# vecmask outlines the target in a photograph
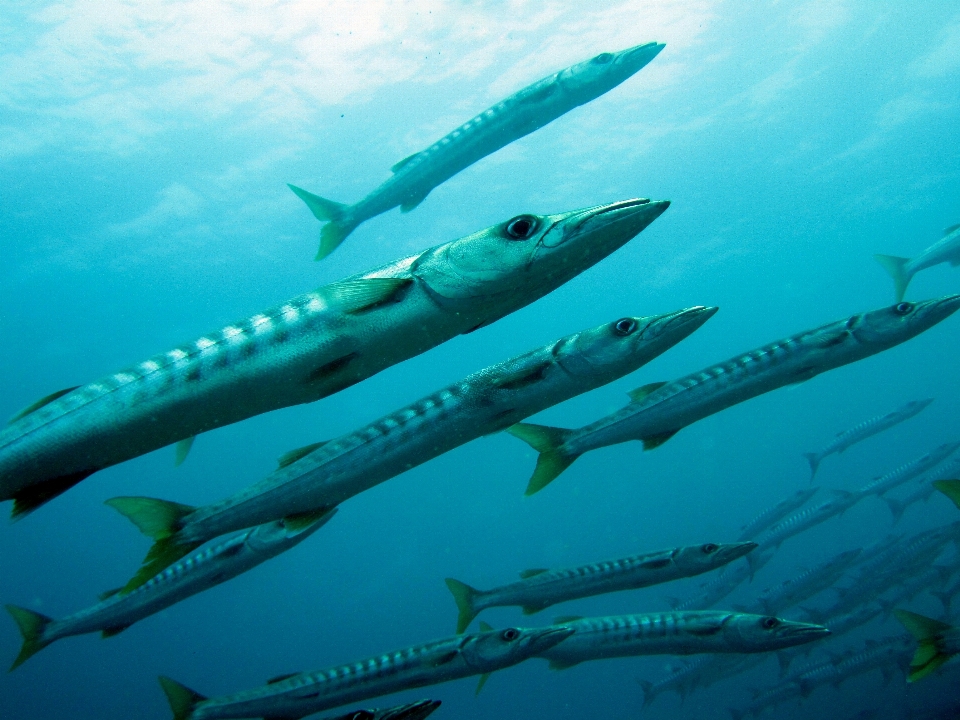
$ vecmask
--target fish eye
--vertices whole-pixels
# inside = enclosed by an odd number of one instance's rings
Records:
[[[512,628],[508,628],[503,630],[500,635],[503,640],[509,642],[516,640],[519,637],[520,633],[517,629]]]
[[[711,554],[715,552],[719,549],[719,545],[711,543],[707,543],[702,546],[702,552],[706,554]]]
[[[629,335],[636,330],[637,324],[635,320],[631,318],[623,318],[614,323],[614,331],[617,335],[624,336]]]
[[[521,215],[514,218],[508,222],[505,228],[505,232],[510,238],[520,240],[527,239],[533,235],[539,224],[539,220],[535,216],[529,215]]]
[[[780,625],[780,620],[775,617],[769,616],[761,619],[761,625],[764,629],[769,630],[776,628]]]
[[[610,53],[603,53],[593,58],[592,62],[598,64],[607,64],[613,59],[613,55]]]
[[[899,315],[905,315],[909,313],[914,307],[912,303],[906,302],[902,302],[893,307],[894,312]]]

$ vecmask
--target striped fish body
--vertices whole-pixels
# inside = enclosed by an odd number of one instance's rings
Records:
[[[955,452],[960,446],[960,441],[941,445],[929,453],[915,460],[900,466],[892,471],[874,480],[860,488],[859,493],[865,496],[871,494],[880,496],[892,489],[934,468]]]
[[[771,614],[779,613],[801,602],[834,584],[857,557],[860,551],[856,549],[841,553],[821,564],[805,571],[795,577],[782,582],[767,589],[758,596],[757,601],[766,613]]]
[[[836,497],[818,504],[801,509],[768,529],[759,539],[761,549],[771,547],[778,547],[785,540],[820,524],[833,517],[840,515],[855,504],[863,497],[858,494],[850,493],[839,493]]]
[[[880,641],[868,640],[864,649],[848,656],[836,665],[837,673],[841,681],[878,669],[888,671],[893,666],[906,667],[911,653],[912,639],[909,635],[888,637]]]
[[[814,487],[799,490],[788,498],[762,512],[742,529],[738,541],[752,540],[761,532],[801,507],[817,492],[818,488]]]
[[[705,585],[701,592],[683,601],[673,600],[671,604],[674,611],[706,610],[730,594],[746,580],[750,578],[770,561],[774,553],[769,548],[764,551],[750,555],[741,563],[736,563],[724,568],[715,578]]]

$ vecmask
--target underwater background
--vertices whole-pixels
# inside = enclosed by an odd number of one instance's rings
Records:
[[[553,213],[637,196],[671,200],[671,209],[625,247],[550,295],[486,328],[453,340],[327,399],[261,416],[199,436],[187,462],[175,469],[170,448],[106,469],[20,522],[0,524],[0,599],[58,617],[91,604],[99,592],[123,583],[138,566],[149,541],[102,501],[116,495],[148,495],[197,505],[217,500],[264,477],[287,449],[340,435],[492,363],[604,321],[704,304],[722,308],[705,327],[633,375],[536,416],[534,422],[576,428],[622,406],[630,388],[677,377],[802,330],[893,302],[892,283],[872,254],[916,255],[960,219],[960,14],[957,3],[817,2],[163,2],[22,2],[0,8],[0,374],[0,415],[11,416],[43,394],[90,380],[300,293],[524,213]],[[522,496],[536,453],[506,433],[479,439],[352,499],[310,540],[248,573],[169,609],[106,641],[92,635],[63,640],[0,680],[2,718],[168,718],[169,710],[155,678],[165,673],[210,696],[258,685],[271,676],[343,663],[453,633],[457,611],[442,578],[453,576],[481,589],[507,583],[526,567],[564,567],[686,544],[733,541],[744,523],[810,482],[803,452],[821,449],[839,432],[915,399],[936,398],[921,415],[824,461],[815,481],[825,488],[853,489],[944,442],[960,440],[957,318],[951,318],[900,347],[709,416],[650,453],[636,443],[590,452],[541,494]],[[622,85],[470,167],[439,187],[412,213],[389,212],[362,224],[335,254],[315,264],[318,225],[286,182],[353,203],[387,177],[390,166],[533,80],[595,54],[656,40],[667,46],[652,63]],[[643,696],[636,678],[657,681],[675,661],[659,656],[598,661],[555,673],[537,659],[495,674],[478,697],[468,679],[398,695],[442,699],[437,718],[639,717]],[[917,686],[873,672],[778,707],[775,717],[903,717],[960,703],[956,671],[950,665]],[[763,589],[849,548],[866,546],[892,531],[885,503],[868,498],[843,515],[785,542],[769,565],[717,607],[748,603]],[[668,609],[667,596],[689,596],[716,573],[660,586],[573,601],[525,619],[515,607],[486,611],[490,624],[547,624],[555,614],[618,614]],[[647,718],[723,718],[779,676],[772,656],[756,669],[681,699],[666,693],[644,711]],[[909,509],[895,530],[906,534],[956,520],[958,511],[940,494]],[[892,617],[810,650],[812,661],[904,631]],[[907,298],[924,299],[958,291],[960,274],[944,264],[915,277]],[[0,654],[12,661],[21,640],[13,621],[2,618]],[[924,592],[905,607],[943,618],[941,603]]]

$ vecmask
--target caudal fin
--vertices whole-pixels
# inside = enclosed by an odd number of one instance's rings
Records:
[[[938,480],[933,482],[934,487],[945,495],[960,509],[960,480],[954,479],[949,479],[945,480]]]
[[[567,454],[562,451],[562,444],[573,434],[571,430],[525,423],[519,423],[507,429],[507,432],[524,441],[540,454],[538,458],[536,467],[525,492],[527,496],[534,494],[548,485],[578,458],[580,454]]]
[[[462,582],[452,578],[446,578],[445,582],[452,594],[459,610],[456,633],[462,634],[479,612],[475,607],[475,598],[480,594],[477,590]]]
[[[196,704],[208,698],[165,676],[159,676],[159,682],[166,696],[175,720],[188,720]]]
[[[52,642],[43,640],[44,629],[53,621],[51,618],[27,609],[12,605],[6,605],[5,607],[17,624],[23,639],[23,643],[19,654],[8,671],[13,671],[33,655],[41,650]]]
[[[289,188],[305,203],[318,220],[327,224],[322,228],[320,246],[315,260],[322,259],[334,251],[355,228],[356,224],[350,221],[348,215],[348,205],[335,202],[313,194],[289,183]]]
[[[902,517],[906,508],[906,504],[900,500],[884,497],[883,499],[886,503],[892,515],[894,525],[896,525]]]
[[[803,453],[803,455],[807,460],[810,466],[811,470],[810,482],[812,483],[818,469],[821,458],[818,453]]]
[[[911,661],[907,678],[907,682],[916,682],[931,673],[950,658],[950,655],[942,651],[939,646],[938,637],[946,631],[951,629],[951,625],[914,613],[899,609],[894,611],[894,615],[918,641],[918,648]]]
[[[168,501],[143,497],[116,497],[105,502],[132,521],[143,533],[155,541],[146,556],[140,569],[122,589],[121,593],[125,594],[132,591],[176,561],[183,557],[201,544],[194,542],[179,542],[176,537],[181,525],[183,518],[195,511],[195,507]]]
[[[643,700],[641,708],[641,713],[655,700],[657,693],[652,682],[642,679],[638,679],[637,681],[641,687],[643,694]]]
[[[906,266],[910,259],[891,255],[876,254],[874,257],[878,262],[888,273],[894,281],[896,302],[902,301],[908,284],[912,276],[906,272]]]

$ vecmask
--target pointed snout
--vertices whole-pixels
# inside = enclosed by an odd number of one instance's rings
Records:
[[[681,329],[686,330],[688,334],[698,329],[718,311],[720,307],[712,306],[694,306],[676,312],[664,318],[664,329],[677,330]]]
[[[922,314],[925,318],[929,318],[934,322],[938,322],[950,316],[960,308],[960,295],[951,295],[925,301],[918,303]]]
[[[807,643],[822,639],[830,635],[832,631],[821,625],[791,621],[781,620],[781,625],[778,629],[777,638],[779,647],[784,648]]]
[[[715,554],[718,564],[726,564],[742,557],[746,555],[758,547],[756,542],[749,542],[728,543],[720,544],[718,549]]]
[[[574,628],[566,626],[552,626],[548,627],[529,630],[529,638],[527,646],[531,655],[537,655],[557,645],[575,632]]]
[[[622,244],[642,231],[665,211],[670,205],[670,201],[653,201],[643,198],[636,198],[589,208],[578,212],[575,224],[571,225],[571,234],[578,236],[603,236],[605,241]],[[567,233],[564,233],[564,241],[568,239]]]
[[[651,61],[665,48],[665,44],[656,42],[650,42],[626,49],[617,53],[618,58],[617,63],[628,66],[635,71],[639,70]]]

